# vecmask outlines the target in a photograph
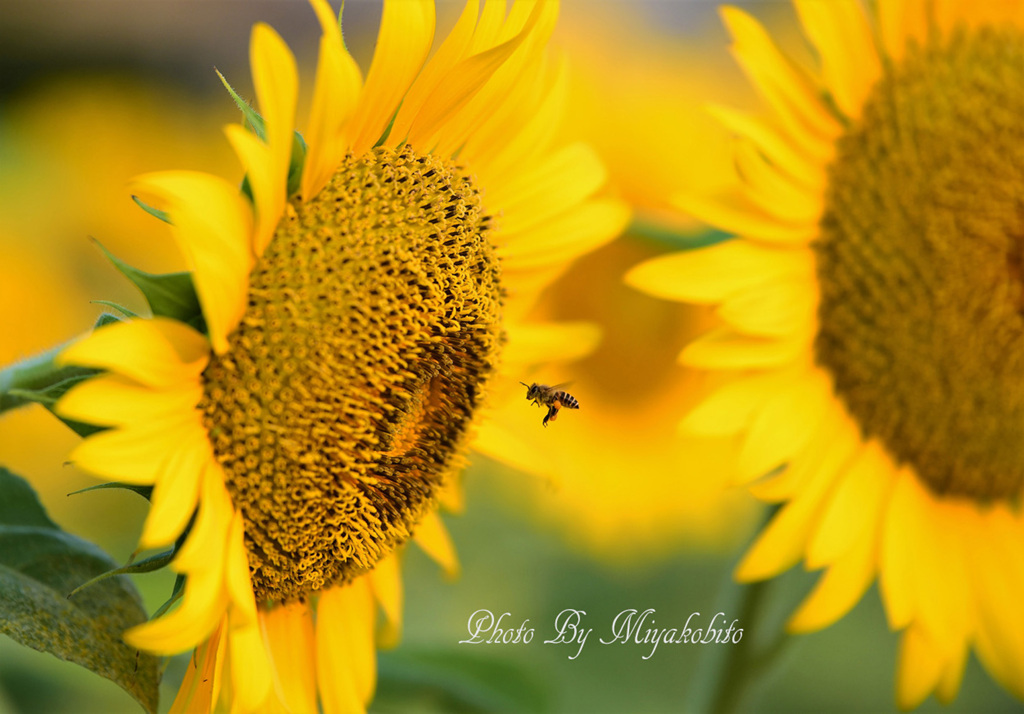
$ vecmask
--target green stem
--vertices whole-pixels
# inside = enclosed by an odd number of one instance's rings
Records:
[[[731,568],[714,612],[724,612],[730,620],[735,612],[738,625],[743,628],[744,636],[738,643],[712,647],[703,653],[687,701],[686,711],[701,714],[724,714],[737,711],[749,689],[779,659],[779,655],[791,639],[784,630],[773,634],[770,641],[764,646],[766,633],[759,627],[766,612],[766,599],[771,586],[769,580],[745,585],[734,581]],[[775,506],[765,509],[765,517],[754,533],[759,533],[779,509]]]

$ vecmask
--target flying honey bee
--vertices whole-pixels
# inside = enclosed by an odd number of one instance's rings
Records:
[[[577,399],[562,389],[566,384],[561,384],[550,386],[534,383],[530,385],[520,382],[523,386],[527,386],[528,390],[526,398],[536,405],[549,407],[542,423],[545,428],[549,421],[555,421],[560,408],[579,409],[579,403]]]

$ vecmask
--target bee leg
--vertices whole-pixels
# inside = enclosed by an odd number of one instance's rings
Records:
[[[551,406],[548,411],[542,423],[546,427],[549,421],[553,421],[556,419],[558,411],[558,406]]]

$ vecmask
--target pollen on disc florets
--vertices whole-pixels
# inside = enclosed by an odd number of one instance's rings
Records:
[[[501,290],[498,260],[488,235],[490,222],[471,178],[455,166],[434,157],[419,156],[408,147],[401,151],[379,148],[361,156],[347,156],[327,186],[311,202],[289,204],[272,241],[250,275],[249,304],[225,354],[214,357],[205,372],[202,408],[216,456],[224,469],[233,503],[242,511],[254,591],[260,600],[290,600],[357,576],[407,539],[463,452],[466,432],[497,358],[500,341]]]
[[[836,390],[867,437],[878,437],[899,462],[911,465],[933,492],[984,500],[1016,497],[1024,484],[1024,177],[1024,34],[1015,29],[961,29],[952,36],[914,48],[880,80],[864,106],[862,119],[838,142],[816,251],[821,294],[816,359],[834,375]]]

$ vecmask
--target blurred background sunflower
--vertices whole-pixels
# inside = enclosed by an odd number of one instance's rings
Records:
[[[470,509],[446,522],[459,549],[464,575],[454,583],[439,583],[436,563],[411,551],[404,574],[408,593],[402,645],[381,657],[375,711],[680,711],[711,678],[699,660],[706,647],[663,647],[646,662],[639,648],[598,645],[596,630],[581,658],[569,661],[566,645],[544,645],[556,615],[568,606],[585,610],[600,629],[624,608],[657,608],[660,624],[675,626],[692,612],[720,610],[720,591],[734,564],[731,553],[750,537],[755,513],[744,492],[724,486],[731,466],[701,450],[707,446],[676,434],[673,414],[715,386],[707,377],[679,369],[674,358],[680,347],[709,325],[704,309],[657,302],[619,283],[631,264],[678,248],[677,238],[708,240],[700,225],[684,216],[667,236],[642,229],[582,261],[545,294],[535,316],[580,321],[580,343],[596,344],[596,352],[542,374],[506,373],[514,387],[496,411],[496,424],[531,435],[516,452],[475,456],[464,478]],[[234,170],[235,162],[218,129],[238,116],[211,68],[218,67],[246,97],[248,30],[255,21],[267,21],[296,49],[300,68],[312,69],[318,31],[315,21],[291,2],[138,4],[114,1],[67,2],[6,3],[0,30],[0,283],[5,311],[0,317],[0,355],[5,363],[79,334],[103,308],[88,302],[99,297],[141,309],[142,301],[86,239],[91,235],[128,263],[157,272],[183,268],[162,225],[134,209],[124,185],[138,173],[186,166],[223,176]],[[701,110],[706,99],[752,107],[753,97],[725,50],[728,41],[712,3],[581,2],[564,4],[556,43],[566,48],[572,71],[568,125],[602,151],[619,192],[638,207],[641,219],[665,223],[669,196],[682,188],[725,192],[735,178],[728,159],[730,135]],[[758,700],[757,710],[885,711],[892,708],[891,681],[897,650],[877,599],[871,594],[836,626],[799,640]],[[65,496],[95,482],[61,462],[78,439],[40,409],[27,408],[0,416],[0,461],[31,479],[56,521],[125,560],[135,544],[147,509],[141,499],[114,491]],[[0,640],[0,712],[132,712],[138,706],[114,686],[76,667]],[[529,621],[538,634],[531,645],[461,645],[469,615],[482,607]],[[568,382],[583,406],[544,429],[518,381]],[[953,710],[1012,710],[1016,705],[971,662]],[[357,61],[367,66],[379,17],[378,3],[348,3],[345,40]],[[792,603],[814,584],[803,572],[791,572],[772,583],[773,594],[758,622],[782,624]],[[758,13],[783,41],[800,32],[788,4],[759,4]],[[158,574],[136,578],[151,611],[165,600],[172,579]],[[186,667],[179,657],[166,670],[162,706],[168,708]],[[450,27],[462,4],[441,2],[438,27]]]

